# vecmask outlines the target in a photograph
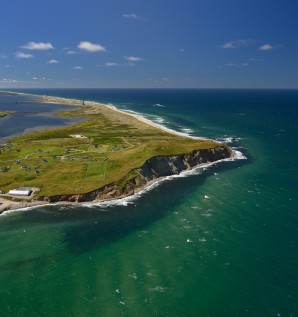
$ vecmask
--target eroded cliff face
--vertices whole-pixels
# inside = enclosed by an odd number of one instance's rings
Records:
[[[213,162],[231,157],[232,157],[233,153],[231,149],[224,145],[220,145],[210,149],[200,150],[196,150],[191,153],[172,156],[157,156],[149,159],[139,168],[134,169],[119,181],[107,185],[87,193],[79,194],[72,194],[38,197],[37,199],[41,201],[46,201],[51,203],[58,202],[81,202],[102,201],[122,198],[132,195],[140,190],[150,183],[163,177],[178,174],[183,171],[192,169],[204,163]]]

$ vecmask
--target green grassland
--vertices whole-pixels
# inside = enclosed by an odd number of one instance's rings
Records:
[[[142,166],[148,158],[158,155],[171,155],[188,153],[196,149],[203,149],[215,147],[217,143],[210,141],[196,140],[171,134],[144,123],[131,116],[117,112],[101,105],[91,105],[86,107],[64,112],[59,115],[85,118],[86,120],[77,124],[57,129],[37,132],[23,136],[13,138],[8,142],[0,146],[0,190],[5,191],[21,186],[35,187],[40,188],[38,195],[42,196],[46,195],[71,194],[84,193],[121,179],[134,168]],[[82,134],[85,138],[74,138],[69,135]]]

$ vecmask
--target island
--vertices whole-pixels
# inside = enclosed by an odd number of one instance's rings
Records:
[[[39,96],[39,102],[72,105],[78,108],[60,112],[58,115],[85,119],[73,125],[55,129],[36,132],[22,136],[15,137],[0,145],[0,211],[50,203],[65,203],[98,202],[122,198],[135,194],[147,186],[167,176],[178,174],[183,171],[192,169],[206,163],[213,162],[233,157],[234,153],[229,147],[224,144],[211,140],[188,137],[157,125],[143,117],[118,110],[112,106],[89,101],[74,100],[47,96]]]

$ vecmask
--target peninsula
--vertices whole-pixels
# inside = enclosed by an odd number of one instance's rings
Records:
[[[74,125],[51,130],[41,131],[22,136],[16,137],[0,145],[0,212],[9,209],[14,209],[27,206],[61,202],[66,203],[73,203],[89,201],[103,201],[121,198],[132,195],[151,183],[164,177],[197,167],[202,164],[229,158],[234,155],[233,151],[224,144],[210,140],[191,138],[159,126],[140,116],[118,110],[111,106],[92,102],[45,96],[39,96],[39,101],[45,103],[65,104],[79,107],[57,114],[61,116],[84,118],[85,120]],[[30,189],[27,197],[16,194],[14,190],[21,187]]]
[[[9,115],[13,113],[13,111],[0,111],[0,118],[2,118]]]

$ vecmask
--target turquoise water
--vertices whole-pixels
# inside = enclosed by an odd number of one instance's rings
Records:
[[[176,178],[162,183],[135,200],[122,201],[112,205],[88,206],[52,206],[11,213],[0,216],[0,316],[216,316],[298,316],[297,263],[297,159],[298,90],[41,90],[29,92],[111,103],[120,108],[142,113],[149,118],[176,130],[200,136],[222,139],[235,138],[233,145],[246,154],[247,160],[222,163],[184,178]]]

